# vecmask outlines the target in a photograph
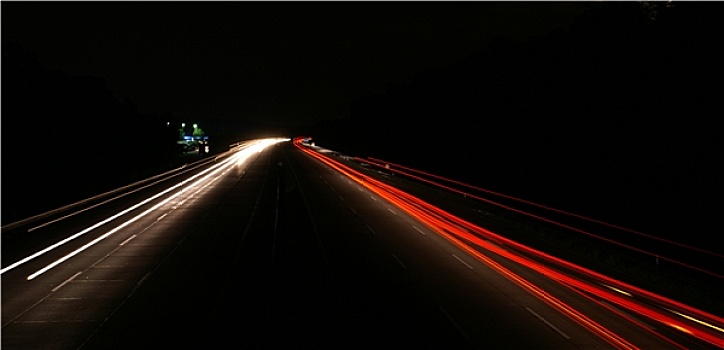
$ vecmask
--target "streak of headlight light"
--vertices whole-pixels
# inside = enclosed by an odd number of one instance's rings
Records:
[[[59,259],[43,268],[28,276],[26,280],[31,280],[54,267],[92,246],[116,232],[141,218],[173,199],[184,193],[190,189],[195,187],[222,169],[218,167],[214,172],[210,173],[173,195],[134,217],[88,243],[65,256]],[[221,163],[227,165],[229,164],[223,163]]]
[[[681,313],[673,310],[667,309],[668,310],[673,313],[680,315],[680,316],[700,324],[711,328],[724,333],[724,329],[720,327],[711,324],[704,321],[699,320],[695,318]]]
[[[52,250],[68,242],[125,214],[161,196],[215,169],[229,164],[242,156],[248,157],[246,149],[238,151],[237,155],[231,157],[227,160],[213,166],[208,169],[201,172],[149,198],[114,215],[83,230],[31,255],[12,264],[0,270],[0,275]]]
[[[0,274],[3,274],[8,271],[17,267],[66,243],[121,216],[155,199],[171,191],[220,166],[229,161],[227,161],[220,163],[173,186],[159,193],[120,212],[85,229],[58,242],[52,245],[0,270]]]
[[[26,279],[31,280],[61,263],[69,259],[104,239],[123,228],[139,219],[187,191],[195,187],[209,178],[222,171],[231,165],[236,158],[242,158],[245,160],[249,157],[249,153],[255,151],[260,152],[268,146],[277,142],[282,141],[271,140],[261,140],[253,147],[248,150],[242,151],[230,159],[212,167],[205,171],[173,187],[175,188],[182,184],[186,183],[192,179],[210,171],[210,173],[173,195],[134,217],[83,246],[30,275]],[[156,196],[151,198],[158,198]]]

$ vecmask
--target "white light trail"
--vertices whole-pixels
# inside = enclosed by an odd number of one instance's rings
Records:
[[[204,174],[225,163],[222,162],[200,173],[193,176],[188,179],[161,192],[124,210],[93,225],[56,243],[27,257],[16,262],[0,270],[0,275],[15,268],[62,245],[83,235],[139,207],[167,193]]]
[[[42,255],[111,221],[191,181],[205,174],[210,173],[177,193],[156,205],[94,240],[42,269],[30,275],[27,279],[30,280],[45,272],[51,268],[76,255],[84,250],[109,236],[122,228],[148,214],[162,205],[184,193],[210,177],[232,165],[238,164],[246,160],[251,152],[255,151],[260,152],[266,147],[277,142],[285,141],[287,139],[268,139],[259,141],[246,148],[241,150],[236,154],[228,159],[205,170],[143,201],[120,212],[85,229],[58,242],[10,265],[0,270],[0,275]]]

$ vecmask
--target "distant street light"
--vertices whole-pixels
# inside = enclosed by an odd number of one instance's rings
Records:
[[[185,134],[185,123],[181,123],[181,128],[179,130],[179,140],[184,140]]]
[[[196,138],[197,137],[201,139],[203,138],[205,134],[203,130],[198,127],[198,124],[193,124],[194,129],[192,133],[192,136]]]

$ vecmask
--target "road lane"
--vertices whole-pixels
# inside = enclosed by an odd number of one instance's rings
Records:
[[[555,261],[549,256],[535,254],[526,247],[500,236],[494,239],[507,248],[502,250],[499,246],[478,240],[473,245],[482,248],[488,254],[510,257],[517,261],[521,261],[515,256],[525,256],[550,267],[543,269],[537,268],[535,274],[548,276],[562,281],[571,286],[571,290],[584,297],[584,306],[597,304],[611,312],[600,313],[589,308],[585,313],[604,321],[611,320],[602,324],[636,344],[647,344],[647,338],[654,334],[660,339],[668,338],[682,348],[710,348],[724,345],[722,334],[722,321],[718,317],[656,295],[641,289],[589,271],[584,271],[563,261]],[[484,237],[491,236],[490,232],[483,232],[486,225],[479,223],[480,227],[474,225],[462,224],[466,231],[472,231]],[[498,227],[495,232],[516,233],[509,227]],[[407,184],[407,188],[419,192],[418,187]],[[510,256],[508,248],[515,247],[516,252]],[[525,266],[533,266],[532,261],[520,263]],[[395,177],[386,176],[384,180],[394,180]],[[448,200],[439,203],[446,205],[453,201]],[[565,271],[566,276],[562,275],[556,270]],[[404,181],[397,181],[398,185],[404,185]],[[649,321],[645,322],[639,321],[642,317]],[[455,234],[464,236],[463,231]],[[467,208],[457,208],[465,212]],[[650,347],[657,347],[654,342]],[[685,314],[696,315],[692,317]]]
[[[435,327],[456,329],[473,347],[522,348],[547,344],[549,348],[607,348],[608,346],[551,310],[545,305],[484,266],[466,257],[465,253],[454,247],[431,231],[375,195],[356,184],[351,184],[346,178],[331,170],[322,168],[315,171],[325,175],[326,184],[331,187],[335,194],[319,202],[318,206],[332,212],[345,209],[339,214],[319,212],[320,216],[326,215],[340,217],[345,211],[353,215],[357,226],[368,226],[372,229],[376,250],[382,251],[373,256],[388,257],[388,265],[397,265],[399,271],[389,278],[405,286],[407,297],[435,311],[438,320],[427,332],[435,332]],[[578,336],[571,341],[559,335],[525,309],[528,303],[536,304],[541,313],[549,312],[551,319],[558,319],[577,331],[568,331]],[[366,261],[372,260],[364,257],[375,251],[366,245],[364,250],[357,253]],[[380,267],[378,274],[383,275],[396,269],[391,267]],[[395,257],[396,255],[408,268],[401,271]],[[413,334],[415,327],[410,327],[407,332]],[[472,270],[469,265],[480,265]],[[356,248],[352,244],[347,250]],[[323,192],[319,189],[311,192]]]
[[[74,250],[118,223],[110,223],[62,246],[13,269],[3,273],[3,348],[42,349],[77,348],[150,276],[152,271],[178,247],[196,221],[208,212],[206,206],[214,197],[213,193],[225,188],[222,183],[239,179],[232,172],[227,176],[222,176],[214,181],[211,177],[195,188],[191,188],[147,215],[138,219],[117,232],[32,280],[26,278],[39,268]],[[125,220],[146,208],[142,207],[120,219]],[[233,166],[232,170],[249,166],[241,163]]]
[[[503,264],[506,268],[511,269],[527,280],[534,281],[536,286],[542,286],[544,289],[537,288],[555,296],[565,302],[563,306],[570,309],[570,305],[584,313],[582,315],[589,315],[602,324],[604,328],[596,326],[600,329],[610,328],[615,331],[611,334],[617,339],[616,333],[634,344],[629,345],[656,348],[677,348],[667,340],[649,330],[646,325],[642,328],[633,325],[640,323],[630,316],[617,311],[613,312],[602,303],[597,303],[588,297],[570,289],[544,276],[539,273],[496,256],[492,254],[498,264]],[[664,325],[658,325],[656,331],[671,339],[678,341],[686,347],[695,347],[710,348],[711,344],[705,344],[696,340],[681,338],[681,334],[674,338]],[[520,301],[522,297],[515,297],[516,301]],[[554,312],[552,317],[561,316]],[[582,324],[580,319],[576,324]],[[504,292],[509,295],[510,290]],[[340,155],[340,159],[345,158]],[[575,337],[571,338],[576,341]]]
[[[179,199],[101,243],[38,278],[35,300],[47,296],[19,317],[6,322],[5,278],[27,275],[19,269],[3,276],[3,347],[10,348],[58,349],[63,348],[108,349],[188,347],[218,348],[241,347],[272,348],[366,348],[419,347],[442,344],[450,348],[505,348],[608,349],[610,345],[513,283],[372,192],[334,170],[295,149],[287,141],[256,155],[247,169],[236,168],[205,189]],[[507,267],[555,294],[574,301],[573,305],[618,322],[611,314],[551,280],[510,262]],[[671,347],[643,334],[639,343],[658,348]]]

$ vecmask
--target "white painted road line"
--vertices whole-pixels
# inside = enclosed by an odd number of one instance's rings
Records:
[[[52,292],[54,292],[58,290],[68,283],[75,279],[78,276],[83,272],[81,271],[78,272],[72,276],[56,287],[52,289]]]
[[[133,239],[137,237],[137,235],[135,234],[125,240],[121,243],[120,242],[120,246],[124,246],[127,243]]]
[[[407,269],[407,268],[403,262],[393,253],[392,254],[392,255],[399,264],[405,269]]]
[[[472,271],[473,267],[461,259],[461,258],[454,254],[451,255],[458,260],[460,262],[466,266],[470,269],[471,269]]]
[[[376,233],[368,224],[367,227],[372,234],[375,235],[376,235]]]
[[[571,339],[570,338],[567,334],[563,332],[558,328],[554,325],[528,307],[526,307],[526,311],[527,310],[536,317],[542,321],[551,328],[562,336],[567,339]]]

